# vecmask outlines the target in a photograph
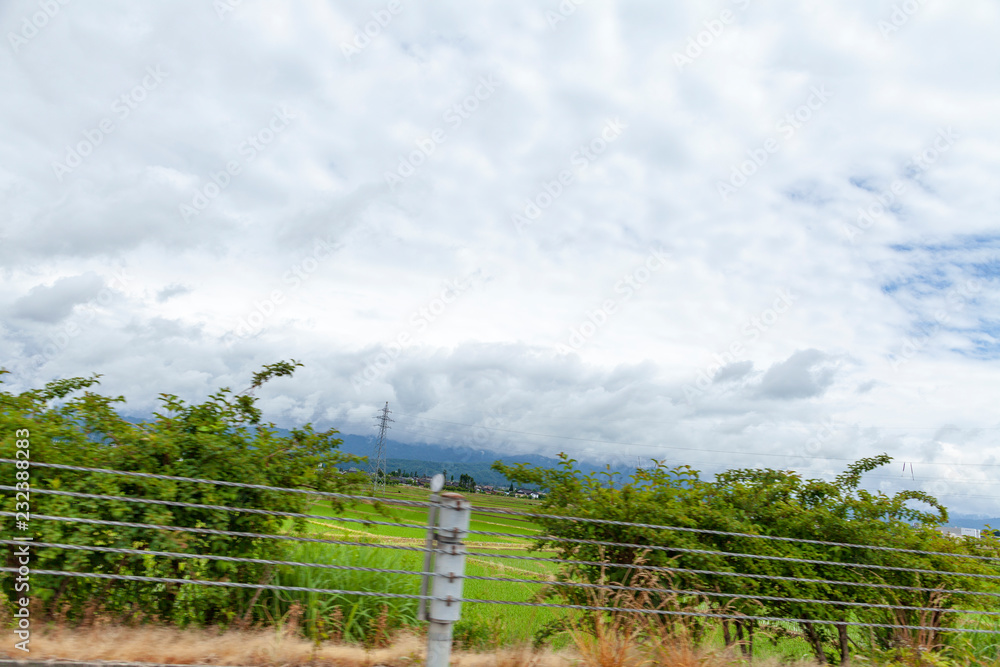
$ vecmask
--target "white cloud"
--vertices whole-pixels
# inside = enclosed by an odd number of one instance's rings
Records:
[[[372,20],[371,11],[318,0],[283,7],[245,0],[221,17],[206,3],[121,8],[113,2],[70,3],[16,50],[9,41],[38,4],[25,0],[0,7],[0,200],[0,274],[3,285],[0,343],[14,388],[61,376],[103,373],[106,391],[125,394],[140,412],[163,390],[195,399],[223,384],[240,390],[261,364],[294,357],[308,364],[296,379],[259,393],[276,421],[314,418],[349,431],[370,428],[370,414],[387,399],[399,414],[396,437],[466,443],[465,424],[492,424],[491,440],[511,451],[565,451],[598,460],[627,455],[656,455],[710,469],[726,465],[794,466],[812,475],[833,472],[848,458],[886,452],[916,464],[919,476],[986,482],[992,469],[948,464],[990,462],[1000,451],[993,411],[1000,344],[995,186],[1000,168],[1000,98],[994,85],[1000,54],[993,46],[1000,10],[985,0],[962,6],[927,4],[883,37],[892,1],[815,8],[790,1],[611,5],[585,3],[551,27],[544,6],[527,2],[424,7],[406,4],[349,60],[339,46]],[[360,392],[349,380],[408,331],[448,282],[470,276],[480,279],[392,355],[392,364]],[[960,509],[995,514],[997,500],[961,496],[1000,494],[1000,486],[949,483],[947,502]],[[667,249],[671,260],[626,301],[615,286],[644,262],[651,248]],[[521,234],[510,220],[565,170],[574,177]],[[52,168],[108,117],[115,123],[61,180]],[[572,156],[617,117],[627,126],[595,159],[575,164]],[[674,58],[726,9],[734,17],[681,69]],[[568,355],[558,351],[609,298],[620,306]],[[942,128],[954,128],[954,144],[917,170],[910,161],[932,147]],[[281,107],[296,115],[272,140],[264,131]],[[743,166],[745,181],[723,201],[717,188]],[[862,229],[858,217],[890,192],[884,210]],[[212,195],[203,211],[184,219],[196,191]],[[792,306],[770,318],[781,291],[795,295]],[[222,169],[232,176],[217,194],[205,190]],[[125,118],[112,107],[125,93],[134,104]],[[253,137],[268,142],[250,160],[245,145]],[[239,324],[262,312],[259,324],[238,335]],[[390,185],[403,156],[408,176]],[[123,266],[129,282],[110,282]]]
[[[39,285],[34,287],[24,296],[16,300],[10,308],[10,313],[15,317],[50,324],[58,323],[70,314],[75,306],[97,296],[103,285],[103,280],[95,274],[90,273],[82,275],[60,278],[51,285]]]

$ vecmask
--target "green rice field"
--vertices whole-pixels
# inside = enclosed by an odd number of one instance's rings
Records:
[[[456,627],[457,639],[467,635],[470,642],[482,645],[518,643],[531,640],[537,629],[549,622],[566,615],[565,610],[468,603],[462,609],[462,620]],[[470,529],[513,534],[524,537],[503,537],[471,535],[466,544],[468,552],[512,555],[555,556],[551,553],[531,551],[532,537],[541,531],[528,518],[476,513],[475,509],[485,507],[530,511],[537,501],[490,495],[466,494],[474,509]],[[427,525],[428,513],[425,508],[391,505],[392,499],[426,501],[430,491],[424,488],[401,486],[388,488],[386,495],[388,502],[380,507],[369,504],[357,504],[341,510],[332,510],[328,502],[314,503],[306,513],[335,517]],[[306,520],[306,534],[334,539],[423,547],[427,529],[359,524],[324,520]],[[467,575],[545,580],[555,573],[557,565],[551,563],[469,555],[466,570]],[[467,580],[464,587],[464,598],[512,601],[529,601],[540,591],[541,585],[519,583]],[[418,571],[423,568],[423,554],[419,552],[367,549],[381,552],[390,551],[395,557],[395,569]],[[419,592],[420,577],[412,577],[412,592]]]
[[[306,520],[304,534],[342,540],[421,547],[426,539],[427,509],[386,504],[377,507],[367,502],[334,511],[328,502],[316,502],[306,511],[311,514],[331,516],[331,520]],[[469,648],[482,649],[531,642],[539,629],[558,619],[577,613],[571,610],[464,603],[461,620],[455,627],[455,638]],[[465,542],[470,553],[536,556],[556,556],[551,552],[530,551],[539,527],[526,518],[474,512],[476,508],[503,508],[529,512],[539,502],[493,495],[465,494],[473,507],[472,530],[509,533],[520,537],[472,535]],[[422,552],[318,544],[296,549],[295,561],[326,562],[415,571],[422,570],[424,556]],[[418,594],[421,577],[296,568],[296,580],[286,579],[280,583],[314,587]],[[467,575],[545,580],[556,573],[557,564],[486,556],[469,555],[466,567]],[[542,587],[536,584],[469,580],[465,581],[464,598],[530,602]],[[771,639],[761,635],[754,645],[754,657],[791,661],[810,658],[810,648],[803,639],[792,636]],[[987,635],[969,635],[958,642],[968,655],[996,655],[997,648],[994,638]],[[403,486],[387,488],[386,499],[427,501],[429,489]],[[416,600],[394,602],[391,613],[399,617],[401,625],[416,625]],[[355,598],[347,614],[370,617],[384,602],[376,598]],[[334,521],[335,517],[416,524],[421,528],[370,525]],[[1000,628],[993,618],[969,617],[961,625],[986,629]],[[702,640],[710,645],[724,645],[721,628],[715,625]],[[570,639],[564,635],[552,637],[553,647],[565,645]],[[850,629],[852,639],[862,640],[860,628]],[[778,624],[795,634],[796,624]]]

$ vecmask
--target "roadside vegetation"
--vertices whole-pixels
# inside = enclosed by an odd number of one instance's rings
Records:
[[[573,564],[559,570],[559,580],[686,590],[689,594],[647,595],[642,604],[664,610],[802,619],[797,623],[728,619],[689,623],[696,638],[720,632],[727,647],[739,643],[748,659],[758,644],[793,638],[808,646],[815,661],[845,663],[853,656],[877,656],[915,647],[939,656],[954,652],[998,660],[996,636],[989,642],[945,630],[973,625],[994,629],[1000,617],[955,611],[999,612],[1000,574],[998,541],[992,537],[953,539],[935,529],[948,521],[947,509],[923,491],[904,491],[891,496],[860,489],[861,475],[891,461],[885,454],[853,462],[832,481],[803,478],[796,472],[756,468],[729,470],[708,481],[688,466],[644,468],[625,481],[614,475],[583,475],[565,455],[556,470],[498,463],[493,467],[516,482],[534,484],[548,492],[539,507],[541,513],[712,531],[698,532],[537,518],[547,535],[578,540],[648,545],[647,549],[538,539],[537,548],[554,550],[564,559],[608,563],[604,565]],[[583,605],[592,595],[585,589],[553,586],[548,596]],[[614,566],[634,564],[678,568],[667,573]],[[839,605],[830,602],[922,608],[908,609]],[[904,630],[899,625],[924,626],[930,630]],[[890,627],[854,627],[847,623],[865,623]],[[790,540],[811,540],[835,543],[821,544]],[[892,549],[934,552],[920,554]]]
[[[938,552],[926,554],[485,513],[474,514],[471,528],[510,536],[471,535],[466,571],[469,575],[597,584],[600,589],[468,579],[465,598],[586,605],[622,609],[608,612],[465,603],[454,634],[459,650],[488,653],[507,666],[577,663],[597,667],[639,667],[644,664],[730,665],[740,661],[927,665],[1000,664],[996,636],[949,633],[948,628],[1000,629],[1000,570],[993,561],[964,556],[1000,557],[997,539],[945,538],[934,528],[947,521],[947,510],[930,495],[910,491],[888,496],[859,488],[863,474],[889,461],[884,455],[853,462],[833,481],[805,479],[793,472],[761,469],[731,470],[707,481],[685,466],[639,470],[631,477],[585,474],[566,456],[556,470],[494,464],[512,483],[541,489],[541,501],[474,493],[474,479],[458,479],[474,506],[757,535]],[[273,424],[263,422],[252,391],[219,390],[197,405],[163,393],[154,419],[137,424],[120,416],[121,397],[101,396],[97,377],[60,380],[18,394],[0,391],[0,442],[12,453],[16,429],[29,429],[33,461],[364,495],[371,490],[364,474],[344,474],[336,467],[361,461],[339,451],[338,432],[305,425],[283,436]],[[80,638],[97,627],[117,628],[118,636],[225,636],[244,664],[300,664],[305,645],[314,663],[334,644],[385,652],[383,664],[411,664],[423,630],[413,599],[32,575],[31,618],[48,625],[39,646],[90,646]],[[327,497],[34,467],[29,470],[32,488],[314,514],[330,519],[311,519],[31,494],[31,514],[312,537],[400,546],[422,546],[427,510],[384,503],[342,503]],[[30,525],[35,541],[417,572],[423,568],[420,552],[62,522],[35,518]],[[81,550],[35,549],[32,568],[416,595],[421,578],[410,575]],[[676,612],[797,618],[799,623],[638,614],[628,610],[655,609]],[[251,379],[249,390],[294,373],[295,361],[267,365]],[[5,575],[0,586],[0,623],[12,624],[13,579]],[[427,500],[428,489],[389,484],[386,499]],[[587,560],[604,565],[563,564],[505,558],[501,555]],[[928,631],[842,626],[847,622],[928,626]],[[923,611],[829,605],[824,601],[920,607]],[[541,536],[642,545],[646,548],[552,541]],[[410,523],[419,528],[338,522],[338,518]],[[878,584],[881,588],[786,580],[781,577]],[[679,590],[685,593],[622,592],[613,585]],[[268,636],[285,648],[260,648],[257,659],[235,649],[266,645]],[[17,484],[13,465],[0,466],[2,484]],[[14,494],[7,494],[6,510],[13,510]],[[106,649],[94,638],[94,656]]]

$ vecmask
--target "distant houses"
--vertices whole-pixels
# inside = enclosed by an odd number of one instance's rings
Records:
[[[474,493],[488,495],[497,495],[527,499],[537,500],[545,497],[545,494],[536,489],[520,488],[515,488],[486,484],[475,484]],[[387,482],[391,484],[401,484],[426,488],[430,488],[431,476],[414,476],[403,474],[398,474],[397,470],[387,476]],[[346,469],[342,469],[341,473],[351,473],[366,472],[353,467]]]
[[[445,483],[445,489],[462,493],[471,493],[502,496],[533,500],[538,500],[546,497],[546,493],[534,488],[516,488],[513,483],[508,485],[488,484],[479,484],[471,475],[463,473],[456,478],[455,474]],[[405,485],[418,487],[429,488],[433,477],[423,474],[427,467],[420,469],[409,471],[399,468],[387,472],[385,480],[388,485]],[[355,473],[370,474],[369,470],[353,466],[339,469],[341,474]]]
[[[983,529],[969,528],[958,526],[934,526],[934,528],[944,535],[957,539],[968,537],[979,539],[991,534],[991,531]],[[915,528],[920,528],[923,524],[920,522],[913,522],[911,525]]]
[[[936,528],[944,534],[956,538],[969,537],[973,537],[978,539],[982,537],[982,532],[980,529],[960,527],[958,526],[940,526]]]

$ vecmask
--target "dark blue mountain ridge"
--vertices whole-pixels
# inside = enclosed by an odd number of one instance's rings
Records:
[[[393,440],[386,440],[387,469],[391,471],[398,469],[423,475],[446,471],[450,477],[453,473],[457,479],[462,473],[471,475],[481,484],[509,484],[501,474],[489,470],[489,465],[498,460],[508,464],[525,463],[536,467],[555,468],[559,463],[558,459],[535,454],[510,455],[488,449],[420,443],[405,443]],[[373,435],[363,435],[342,433],[337,436],[343,440],[340,451],[361,456],[372,456],[376,439]],[[986,524],[1000,530],[1000,518],[981,515],[950,513],[948,525],[969,528],[985,529]],[[578,461],[576,465],[583,473],[602,472],[607,469],[603,466]],[[635,469],[612,465],[611,470],[627,478]],[[150,418],[125,417],[129,422],[140,423]],[[287,435],[290,430],[278,428],[280,434]],[[366,469],[366,464],[359,464],[359,468]]]
[[[995,530],[1000,529],[1000,517],[985,517],[981,515],[974,515],[953,513],[949,513],[949,520],[946,525],[968,528],[985,529],[987,524]]]
[[[491,449],[421,443],[405,443],[388,439],[385,446],[388,471],[399,469],[421,475],[430,475],[444,471],[458,479],[462,473],[471,475],[481,484],[506,485],[510,482],[499,473],[490,470],[489,465],[498,460],[507,464],[524,463],[534,467],[553,468],[558,466],[559,459],[535,454],[508,455]],[[337,437],[344,441],[339,451],[369,458],[373,455],[376,439],[374,435],[364,435],[340,433]],[[579,461],[575,464],[584,474],[603,472],[607,470],[606,466]],[[610,470],[626,477],[635,469],[613,465]],[[148,421],[151,417],[126,416],[126,420],[136,424]],[[284,436],[290,434],[290,429],[275,427],[278,434]],[[368,469],[365,463],[354,466],[360,469]]]
[[[475,465],[478,470],[482,464],[488,465],[498,460],[508,464],[525,463],[535,467],[553,468],[559,465],[559,459],[535,454],[525,454],[511,455],[484,448],[454,447],[443,445],[420,443],[404,443],[387,439],[385,447],[386,458],[428,462]],[[369,456],[373,455],[376,440],[374,436],[364,436],[352,434],[340,434],[342,440],[341,451],[361,456]],[[578,461],[576,466],[585,473],[606,471],[606,467]],[[613,466],[612,471],[629,475],[635,469]],[[448,470],[459,474],[459,468],[455,467]]]

